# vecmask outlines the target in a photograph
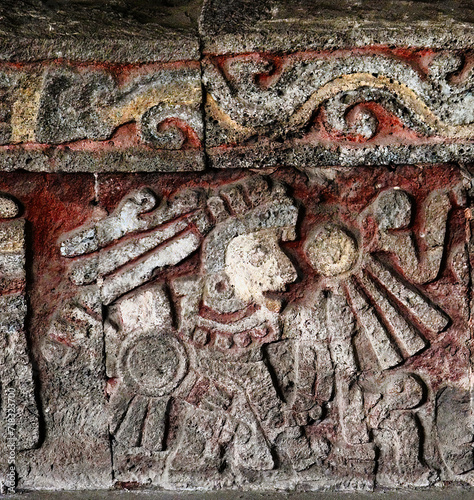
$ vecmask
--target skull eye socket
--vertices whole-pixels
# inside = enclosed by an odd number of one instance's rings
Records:
[[[215,286],[215,290],[220,293],[221,293],[227,290],[228,286],[228,284],[226,281],[222,280],[221,280],[217,282]]]
[[[261,266],[265,263],[267,255],[268,255],[268,249],[266,248],[262,245],[256,245],[249,253],[249,262],[252,266],[256,267],[260,267]]]

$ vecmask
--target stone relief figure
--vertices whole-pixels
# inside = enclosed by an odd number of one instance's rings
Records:
[[[280,397],[263,348],[280,338],[282,333],[281,300],[266,297],[266,292],[280,292],[297,278],[296,269],[280,247],[280,241],[295,239],[298,209],[281,184],[258,176],[220,188],[207,198],[200,190],[189,190],[159,204],[154,193],[145,188],[127,196],[110,216],[66,236],[61,243],[61,253],[68,257],[91,254],[73,263],[71,280],[94,293],[107,308],[104,326],[106,365],[111,416],[110,431],[114,439],[114,453],[125,455],[132,453],[164,455],[167,474],[178,481],[181,473],[220,473],[227,465],[233,472],[270,470],[275,467],[274,448],[277,437],[296,468],[315,462],[310,443],[296,422],[289,415],[290,406]],[[200,248],[201,252],[200,272],[157,283],[152,282],[155,271],[177,265]],[[167,449],[168,422],[172,404],[178,405],[182,423],[175,428],[175,445]],[[292,437],[292,445],[280,436],[286,432]],[[132,239],[123,237],[141,231]]]
[[[302,474],[316,465],[345,468],[360,479],[359,486],[370,486],[378,448],[380,482],[388,485],[399,473],[407,485],[422,485],[432,480],[420,459],[422,439],[416,409],[425,403],[423,398],[407,402],[393,392],[390,383],[381,383],[367,391],[360,376],[366,370],[382,375],[388,370],[395,370],[427,346],[426,331],[435,336],[446,328],[450,318],[407,280],[421,284],[438,276],[450,199],[443,192],[429,195],[420,213],[426,241],[420,246],[415,240],[409,194],[396,189],[382,192],[359,218],[374,217],[377,229],[374,240],[367,242],[358,228],[347,227],[336,219],[316,224],[308,233],[302,247],[304,258],[320,279],[316,288],[310,286],[304,297],[284,307],[279,293],[298,278],[295,267],[279,243],[295,239],[299,209],[282,184],[257,175],[207,192],[202,189],[187,189],[168,199],[159,200],[155,193],[146,187],[127,195],[113,213],[62,238],[61,255],[73,259],[70,278],[89,297],[96,297],[95,311],[103,310],[108,403],[116,478],[184,486],[193,478],[204,485],[231,485],[238,476],[243,482],[280,468]],[[403,388],[424,393],[424,383],[415,376],[396,378]],[[58,312],[51,328],[78,320],[67,307]],[[192,271],[171,272],[198,252],[200,261]],[[395,255],[401,271],[382,257],[385,252]],[[400,431],[407,446],[397,448],[393,435]],[[396,455],[397,470],[388,469],[387,455]],[[334,430],[318,433],[319,426]]]
[[[176,280],[172,286],[178,299],[179,317],[179,334],[192,348],[200,379],[199,397],[193,396],[194,407],[189,409],[188,424],[183,427],[182,442],[171,461],[171,468],[192,471],[201,465],[206,468],[204,446],[209,437],[201,433],[197,422],[200,413],[211,408],[220,409],[221,418],[215,410],[212,417],[202,415],[201,419],[215,421],[214,430],[221,438],[223,445],[231,446],[232,456],[214,448],[214,466],[221,468],[225,460],[239,468],[249,470],[269,470],[276,467],[271,448],[276,438],[287,426],[300,427],[287,419],[288,407],[279,396],[264,357],[263,347],[281,338],[280,300],[266,298],[265,293],[283,291],[286,285],[297,278],[296,269],[279,247],[279,240],[294,239],[298,210],[279,184],[270,185],[262,178],[255,178],[243,185],[221,190],[220,197],[211,197],[209,203],[218,223],[203,243],[202,276]],[[308,442],[295,436],[292,460],[296,462],[312,460],[312,451]],[[227,396],[219,401],[215,397],[223,387]],[[201,440],[202,444],[195,454],[189,451]],[[227,199],[229,209],[224,209],[222,198]]]

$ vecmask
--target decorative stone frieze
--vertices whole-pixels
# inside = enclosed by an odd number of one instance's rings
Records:
[[[316,2],[120,1],[55,2],[4,2],[0,10],[0,271],[0,491],[153,488],[175,490],[363,490],[474,485],[474,448],[472,311],[474,107],[474,19],[471,5],[409,2],[387,8],[386,2],[345,2],[338,8]]]

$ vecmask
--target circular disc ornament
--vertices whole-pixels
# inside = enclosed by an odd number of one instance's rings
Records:
[[[324,276],[333,277],[346,273],[351,270],[358,260],[358,246],[356,240],[343,229],[333,224],[329,223],[315,228],[309,235],[305,247],[305,253],[312,267]]]
[[[121,349],[119,365],[119,371],[124,381],[135,389],[138,394],[155,397],[159,397],[170,394],[179,384],[186,374],[187,368],[187,358],[185,350],[176,338],[170,334],[151,333],[146,335],[132,336],[127,339]]]

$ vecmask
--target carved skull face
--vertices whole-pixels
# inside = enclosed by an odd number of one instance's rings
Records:
[[[228,246],[226,251],[225,270],[235,290],[236,295],[242,300],[247,301],[253,300],[259,303],[264,303],[263,293],[269,291],[281,291],[285,289],[286,285],[294,281],[298,276],[292,263],[280,248],[278,238],[279,230],[269,229],[239,236],[233,239]]]

